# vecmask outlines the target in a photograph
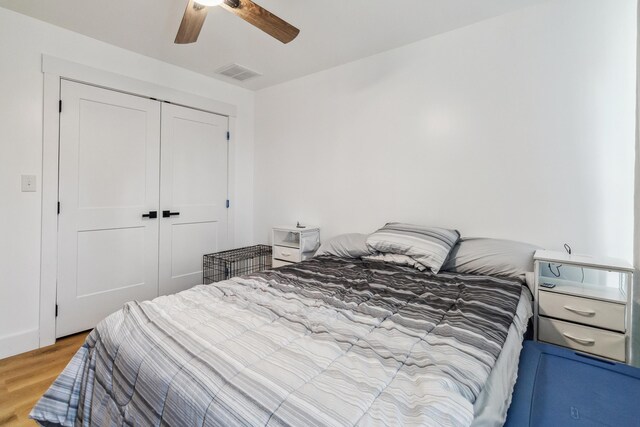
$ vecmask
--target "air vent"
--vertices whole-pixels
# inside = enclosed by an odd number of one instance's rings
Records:
[[[239,81],[245,81],[262,75],[247,68],[237,64],[231,64],[216,70],[216,73],[226,76]]]

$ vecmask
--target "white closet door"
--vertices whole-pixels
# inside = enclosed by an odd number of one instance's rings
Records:
[[[160,223],[160,295],[178,292],[202,283],[202,254],[228,249],[227,208],[228,122],[227,117],[169,104],[162,104],[161,192],[160,201],[162,212]]]
[[[62,81],[61,90],[63,109],[60,118],[59,200],[61,204],[58,235],[58,272],[57,299],[59,311],[56,326],[57,337],[92,328],[102,319],[120,308],[126,301],[150,299],[158,295],[158,242],[159,218],[144,218],[143,214],[159,210],[160,102],[68,81]]]

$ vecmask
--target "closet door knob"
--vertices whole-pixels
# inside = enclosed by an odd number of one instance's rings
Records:
[[[153,219],[157,218],[157,211],[150,211],[146,214],[142,214],[143,219],[144,218],[148,218]]]
[[[172,216],[176,216],[180,215],[180,212],[172,212],[168,210],[164,210],[163,213],[163,218],[168,218]]]

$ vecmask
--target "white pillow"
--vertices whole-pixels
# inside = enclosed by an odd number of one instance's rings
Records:
[[[314,256],[327,255],[332,255],[344,258],[358,258],[375,253],[372,249],[367,246],[366,241],[368,235],[356,233],[338,235],[322,243],[322,244]]]

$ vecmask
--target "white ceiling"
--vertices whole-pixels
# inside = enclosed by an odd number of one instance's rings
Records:
[[[211,8],[197,43],[190,45],[174,45],[173,41],[188,0],[0,0],[1,6],[114,45],[251,89],[260,89],[413,42],[431,36],[531,5],[546,0],[280,0],[255,0],[262,6],[301,29],[300,35],[291,43],[284,45],[230,13],[218,7]],[[264,75],[242,84],[215,74],[215,70],[230,63],[238,63]]]

